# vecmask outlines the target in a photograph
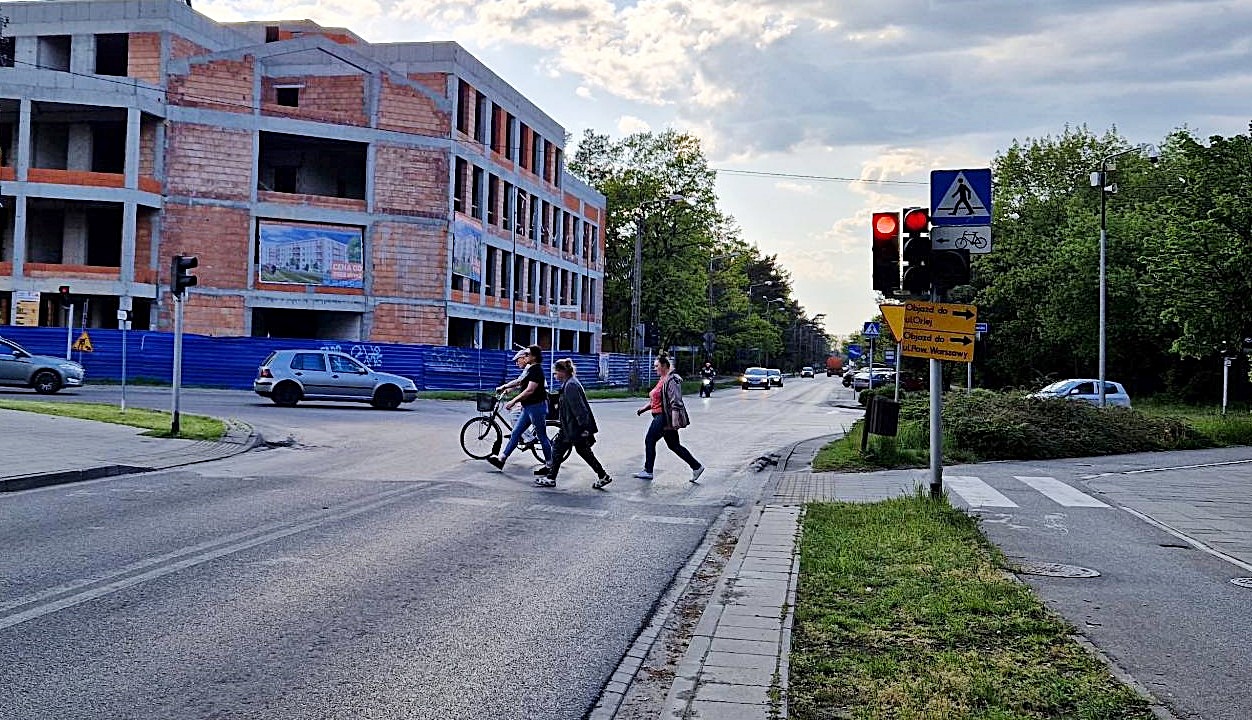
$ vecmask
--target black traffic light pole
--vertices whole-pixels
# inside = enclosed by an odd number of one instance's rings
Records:
[[[175,255],[172,262],[171,287],[175,308],[175,328],[172,382],[172,414],[171,433],[174,437],[180,434],[180,392],[182,369],[182,351],[183,299],[186,288],[197,284],[199,278],[190,274],[190,270],[198,266],[198,258],[191,256]]]

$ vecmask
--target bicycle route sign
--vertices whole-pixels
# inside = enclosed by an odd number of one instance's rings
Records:
[[[976,225],[972,226],[954,225],[933,227],[930,234],[933,247],[937,249],[966,249],[972,254],[986,254],[992,251],[991,237],[991,227],[987,225]]]

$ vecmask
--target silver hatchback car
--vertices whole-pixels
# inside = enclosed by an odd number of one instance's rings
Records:
[[[54,394],[64,387],[81,387],[84,381],[85,371],[81,364],[61,358],[31,354],[16,342],[0,337],[0,385],[32,388],[39,394]]]
[[[326,400],[370,403],[373,407],[381,409],[396,409],[403,403],[413,402],[417,396],[417,386],[411,379],[393,374],[375,371],[340,351],[308,350],[283,350],[272,352],[260,366],[254,384],[254,392],[270,399],[277,405],[291,407],[303,400]]]
[[[1099,401],[1099,379],[1066,379],[1053,382],[1029,397],[1041,399],[1056,399],[1079,400],[1098,405]],[[1106,404],[1111,406],[1130,407],[1131,401],[1124,387],[1120,383],[1106,380],[1104,384]]]

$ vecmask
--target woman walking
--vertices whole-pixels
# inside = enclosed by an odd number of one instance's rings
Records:
[[[645,462],[643,470],[635,474],[636,478],[650,480],[654,477],[653,471],[656,455],[656,443],[663,437],[667,446],[681,459],[689,465],[692,471],[691,482],[697,482],[705,469],[679,441],[679,429],[687,427],[691,423],[682,398],[681,377],[671,370],[671,362],[667,356],[659,354],[653,364],[659,378],[657,384],[649,393],[649,403],[637,410],[637,416],[649,411],[653,418],[645,437]]]
[[[536,478],[535,485],[541,487],[554,487],[564,457],[571,446],[598,476],[592,487],[600,490],[613,480],[591,450],[598,429],[583,387],[576,376],[576,369],[573,361],[567,358],[556,361],[554,365],[554,376],[563,384],[558,409],[560,428],[554,441],[551,465],[546,475]]]
[[[499,469],[503,468],[508,457],[516,447],[527,428],[533,425],[543,450],[546,467],[536,470],[536,474],[546,471],[552,460],[552,446],[546,432],[547,404],[547,394],[545,388],[545,379],[542,367],[542,349],[536,345],[528,347],[528,360],[521,385],[523,389],[503,407],[509,411],[516,405],[522,405],[522,415],[514,426],[508,442],[500,456],[492,455],[486,459],[490,464]]]

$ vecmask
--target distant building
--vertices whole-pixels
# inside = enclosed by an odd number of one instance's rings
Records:
[[[194,333],[424,343],[503,348],[518,342],[583,353],[601,350],[605,197],[564,172],[564,129],[455,43],[369,44],[346,29],[321,27],[309,21],[220,24],[192,10],[185,0],[46,0],[4,4],[10,20],[0,51],[0,323],[64,324],[57,287],[68,284],[74,297],[87,301],[89,327],[117,327],[117,310],[130,304],[136,329],[170,329],[169,261],[174,254],[197,255],[199,283],[185,300],[186,330]]]

